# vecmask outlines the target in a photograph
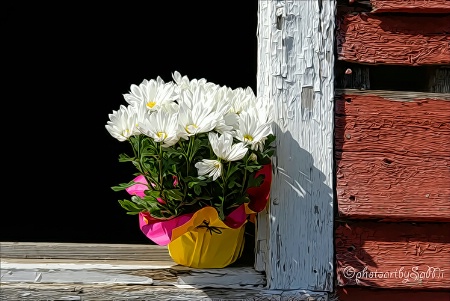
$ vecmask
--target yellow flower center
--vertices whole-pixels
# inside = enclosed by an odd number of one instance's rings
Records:
[[[152,101],[147,103],[147,107],[152,108],[156,105],[156,102]]]
[[[199,127],[195,124],[190,124],[192,125],[187,125],[185,128],[186,132],[190,134],[193,133],[196,128],[197,128]]]
[[[214,165],[214,166],[217,170],[220,166],[222,164],[219,162],[215,162]]]
[[[245,135],[244,136],[244,140],[247,141],[251,141],[249,142],[253,141],[253,137],[251,135],[247,134]]]
[[[128,137],[131,131],[128,129],[124,129],[122,132],[122,136],[127,137]]]
[[[157,135],[159,138],[163,139],[167,138],[167,133],[163,132],[158,132]]]

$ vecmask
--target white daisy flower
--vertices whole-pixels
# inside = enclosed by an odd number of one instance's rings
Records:
[[[204,89],[209,90],[213,90],[219,88],[220,86],[211,82],[208,82],[205,78],[197,79],[192,79],[190,80],[187,76],[183,76],[177,71],[175,71],[172,75],[172,77],[174,81],[181,89],[182,90],[189,90],[194,91],[197,87],[202,86]]]
[[[257,149],[261,150],[268,135],[272,132],[270,123],[262,123],[259,119],[257,114],[256,109],[252,108],[248,111],[244,111],[240,113],[239,118],[239,128],[236,132],[235,138],[250,146],[253,151]]]
[[[127,103],[134,106],[138,106],[143,103],[145,108],[150,111],[156,111],[160,109],[160,107],[173,102],[178,98],[179,94],[179,90],[177,86],[172,82],[165,83],[159,76],[156,80],[145,80],[138,86],[133,84],[130,88],[130,93],[123,95]]]
[[[229,105],[229,110],[225,114],[223,120],[224,125],[215,129],[219,132],[235,130],[239,128],[239,114],[243,111],[245,111],[252,107],[254,107],[256,103],[256,98],[251,88],[249,87],[246,89],[239,88],[235,89],[227,88],[224,92],[226,100]]]
[[[196,162],[195,166],[198,170],[198,176],[207,175],[208,177],[212,177],[214,181],[222,174],[222,164],[221,162],[217,160],[204,159],[200,162]]]
[[[233,130],[234,129],[232,125],[227,124],[227,120],[230,120],[228,115],[227,115],[222,119],[217,121],[214,131],[219,132],[217,133],[223,134],[227,133],[232,134],[234,133]],[[226,120],[225,117],[226,117],[228,118]],[[237,120],[237,119],[238,118],[234,119]]]
[[[256,97],[253,91],[250,87],[249,87],[245,89],[241,88],[237,88],[231,91],[231,112],[234,113],[239,114],[243,111],[247,111],[250,107],[253,107],[256,103]]]
[[[261,123],[272,123],[273,119],[273,108],[272,104],[267,101],[266,101],[261,97],[257,97],[254,105],[255,111],[260,122]]]
[[[152,112],[153,111],[148,110],[147,106],[146,106],[145,102],[141,102],[139,103],[135,103],[131,105],[129,105],[130,111],[134,111],[136,116],[135,119],[136,124],[135,129],[139,135],[141,132],[139,131],[138,124],[147,120],[150,116]]]
[[[179,106],[179,136],[184,139],[189,139],[189,136],[196,135],[196,134],[209,132],[215,128],[217,124],[223,117],[224,112],[228,109],[226,102],[216,103],[214,101],[214,91],[206,91],[203,87],[199,86],[192,91],[186,90],[182,91]]]
[[[198,170],[199,176],[208,174],[209,177],[213,177],[213,180],[215,180],[222,175],[222,165],[221,161],[236,161],[241,159],[244,157],[248,150],[244,143],[240,142],[233,145],[233,138],[230,134],[226,133],[220,136],[216,133],[211,133],[211,132],[207,135],[214,153],[217,156],[218,160],[214,160],[204,159],[200,162],[196,162],[195,166]]]
[[[237,115],[228,113],[230,110],[230,94],[231,88],[225,86],[217,88],[214,92],[214,95],[210,95],[214,106],[214,110],[219,113],[217,118],[217,122],[214,131],[215,131],[221,134],[228,133],[232,134],[233,129],[234,130],[237,119]]]
[[[216,133],[209,132],[208,137],[213,151],[218,158],[225,161],[236,161],[242,159],[249,149],[241,142],[233,144],[233,137],[229,134],[226,133],[220,136]]]
[[[107,130],[113,137],[122,142],[128,140],[132,136],[138,134],[136,127],[137,123],[136,120],[137,116],[133,108],[129,106],[127,107],[121,105],[118,111],[113,111],[113,113],[108,115],[110,119],[105,126]]]
[[[178,113],[179,111],[179,106],[176,102],[172,102],[161,106],[161,110],[163,110],[168,113],[173,114]]]
[[[177,133],[177,122],[178,114],[169,112],[165,110],[160,110],[150,115],[148,119],[144,121],[139,123],[139,130],[144,134],[152,138],[156,142],[161,142],[163,147],[169,147],[177,143],[179,139]]]

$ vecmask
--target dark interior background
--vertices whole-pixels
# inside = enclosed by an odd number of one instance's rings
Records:
[[[209,81],[234,88],[250,86],[256,94],[257,40],[257,0],[247,1],[148,1],[138,6],[129,4],[83,5],[2,4],[1,15],[2,47],[2,116],[3,132],[2,197],[0,207],[1,241],[129,243],[152,243],[140,232],[137,217],[126,214],[117,201],[129,196],[125,193],[111,191],[111,186],[131,180],[134,168],[118,161],[119,153],[130,150],[127,142],[120,142],[110,136],[105,127],[109,114],[125,102],[122,95],[128,92],[131,84],[139,84],[144,80],[160,76],[166,81],[170,81],[172,72],[177,71],[191,78],[205,78]]]

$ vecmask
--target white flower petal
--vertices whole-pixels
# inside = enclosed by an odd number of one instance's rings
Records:
[[[212,131],[223,117],[223,112],[226,111],[226,107],[222,104],[219,108],[213,101],[213,91],[207,91],[203,86],[199,86],[191,90],[182,91],[180,100],[179,119],[179,135],[183,137],[195,135],[201,133],[206,133]]]
[[[140,105],[144,104],[145,108],[150,111],[154,111],[159,110],[160,107],[172,102],[173,102],[179,98],[179,90],[175,83],[171,82],[166,83],[159,77],[155,80],[143,80],[142,83],[138,86],[134,84],[130,86],[130,93],[123,95],[125,100],[131,105]]]
[[[261,123],[257,116],[256,110],[252,109],[247,112],[243,112],[238,116],[240,117],[239,124],[239,128],[236,132],[235,137],[239,140],[251,146],[252,149],[255,149],[255,145],[259,143],[267,137],[272,132],[270,123]]]
[[[126,107],[121,105],[119,111],[113,111],[113,113],[108,115],[110,119],[105,126],[108,132],[115,138],[120,141],[124,141],[128,140],[131,136],[136,135],[137,131],[136,132],[137,116],[135,110],[130,106]]]
[[[248,149],[244,143],[240,142],[241,143],[237,143],[232,146],[230,151],[226,158],[223,158],[227,161],[235,161],[240,160],[244,157],[248,150]]]
[[[220,136],[216,133],[209,133],[208,136],[209,141],[215,155],[219,158],[226,161],[236,161],[242,159],[245,155],[248,150],[245,144],[241,142],[242,143],[233,144],[233,137],[230,133],[225,133]]]
[[[213,178],[214,182],[220,175],[221,177],[222,169],[222,163],[216,160],[203,159],[202,161],[196,163],[195,166],[198,170],[198,174],[199,176],[206,175]]]
[[[156,142],[161,142],[163,147],[168,147],[173,145],[177,143],[179,139],[177,129],[177,123],[178,113],[169,112],[165,110],[162,110],[152,113],[146,121],[140,122],[138,126],[142,133],[152,138]]]

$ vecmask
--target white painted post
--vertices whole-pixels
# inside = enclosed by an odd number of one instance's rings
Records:
[[[257,249],[255,269],[266,272],[268,288],[284,290],[289,289],[300,289],[333,292],[334,273],[333,244],[333,154],[334,40],[336,2],[333,0],[260,0],[258,10],[258,55],[257,94],[274,104],[274,132],[277,137],[277,150],[273,162],[274,171],[270,205],[259,216],[257,222]]]

